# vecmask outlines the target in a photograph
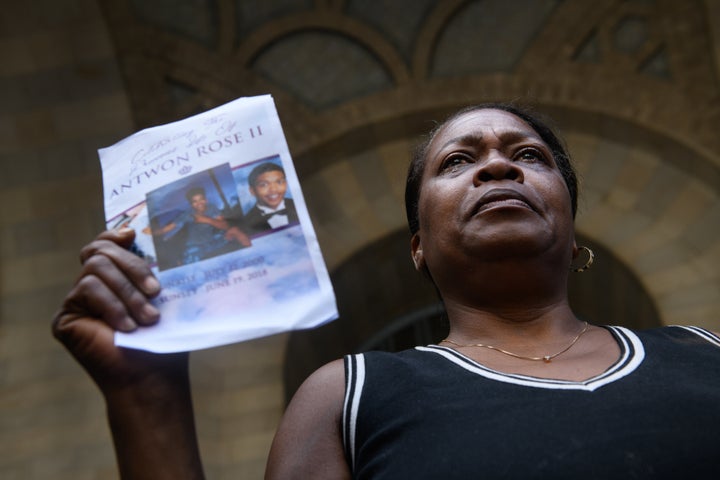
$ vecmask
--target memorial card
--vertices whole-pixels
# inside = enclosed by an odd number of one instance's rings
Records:
[[[272,98],[266,95],[239,99],[214,109],[177,122],[143,130],[99,152],[103,172],[104,200],[108,228],[132,227],[136,233],[135,251],[147,261],[163,287],[161,294],[152,301],[161,313],[159,324],[129,333],[116,332],[116,345],[156,352],[188,351],[237,342],[290,330],[316,326],[337,318],[335,298]]]

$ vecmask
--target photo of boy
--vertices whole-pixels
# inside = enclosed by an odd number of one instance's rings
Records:
[[[287,183],[284,170],[280,165],[272,162],[267,162],[254,167],[248,177],[248,183],[249,191],[255,199],[255,205],[247,211],[244,222],[246,234],[252,235],[280,228],[284,226],[299,222],[293,199],[285,197],[287,190]]]

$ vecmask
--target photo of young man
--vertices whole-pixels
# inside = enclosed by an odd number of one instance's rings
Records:
[[[248,186],[250,192],[255,199],[255,205],[245,214],[245,230],[248,235],[253,235],[277,229],[298,222],[298,218],[294,203],[291,198],[286,198],[287,188],[287,183],[284,170],[280,165],[272,162],[265,162],[253,168],[248,177]]]

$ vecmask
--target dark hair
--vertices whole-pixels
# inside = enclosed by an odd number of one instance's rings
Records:
[[[431,131],[426,138],[415,150],[407,174],[405,194],[405,204],[408,223],[411,234],[415,234],[419,228],[418,206],[420,194],[422,177],[424,172],[425,162],[430,144],[441,129],[464,114],[479,110],[492,109],[505,111],[514,115],[529,124],[549,147],[570,193],[572,213],[574,219],[577,209],[577,178],[569,156],[562,142],[549,125],[549,121],[543,119],[524,108],[512,104],[500,103],[485,103],[464,108],[453,114]]]
[[[197,195],[201,195],[206,198],[206,193],[204,188],[202,187],[193,187],[186,191],[185,196],[188,201],[188,202],[192,202],[193,197]]]
[[[284,169],[279,165],[275,163],[271,162],[267,162],[259,165],[254,168],[250,173],[248,178],[248,182],[251,187],[254,187],[256,183],[259,176],[265,173],[273,171],[278,171],[285,175]]]

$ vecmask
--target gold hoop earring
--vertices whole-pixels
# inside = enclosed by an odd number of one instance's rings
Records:
[[[588,255],[588,259],[585,264],[580,267],[573,268],[571,265],[570,269],[571,271],[579,273],[584,271],[591,267],[593,263],[594,259],[594,252],[588,247],[584,246],[580,246],[579,249],[587,251]]]

